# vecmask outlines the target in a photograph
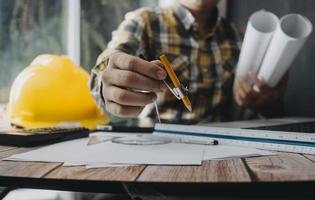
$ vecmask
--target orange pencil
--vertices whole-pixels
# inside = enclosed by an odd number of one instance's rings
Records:
[[[164,66],[175,88],[181,88],[181,84],[172,68],[171,67],[169,62],[166,56],[161,54],[160,59]],[[191,112],[192,112],[191,102],[190,102],[189,98],[185,95],[183,99],[182,100],[186,108]]]

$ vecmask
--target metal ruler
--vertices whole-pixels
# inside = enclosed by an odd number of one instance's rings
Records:
[[[207,138],[216,139],[218,140],[220,144],[226,144],[230,145],[252,147],[262,149],[280,151],[299,153],[310,154],[315,154],[315,134],[307,133],[281,132],[277,131],[255,130],[244,129],[226,128],[210,127],[200,126],[184,125],[162,124],[156,124],[155,129],[153,135],[161,136],[174,137],[180,137],[189,139],[202,140],[206,140]]]

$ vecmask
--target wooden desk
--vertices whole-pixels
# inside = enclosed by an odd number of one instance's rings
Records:
[[[153,187],[166,194],[189,195],[231,197],[315,197],[315,156],[311,155],[307,155],[283,153],[274,156],[270,156],[228,160],[203,162],[202,166],[143,166],[95,169],[87,169],[83,167],[63,167],[61,163],[20,162],[8,161],[0,161],[0,186],[4,186],[22,188],[28,188],[51,189],[86,192],[119,193],[126,193],[122,184],[133,184],[140,187]],[[4,146],[0,146],[0,160],[11,155],[24,152],[31,150],[30,148],[20,148]]]
[[[91,169],[86,169],[83,167],[62,167],[61,163],[18,162],[10,161],[0,161],[0,186],[65,190],[91,192],[101,192],[124,193],[123,184],[132,184],[149,187],[155,187],[167,194],[196,195],[203,195],[229,197],[251,197],[255,196],[266,197],[270,196],[289,197],[314,197],[315,193],[314,189],[315,183],[315,156],[285,153],[281,153],[276,156],[270,156],[240,159],[216,161],[209,161],[203,162],[202,166],[142,166],[113,168]],[[27,151],[31,149],[0,146],[0,159],[11,155]]]

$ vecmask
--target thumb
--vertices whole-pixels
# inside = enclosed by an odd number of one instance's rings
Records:
[[[163,63],[159,60],[154,60],[150,62],[152,63],[159,66],[159,67],[164,68],[164,67]]]

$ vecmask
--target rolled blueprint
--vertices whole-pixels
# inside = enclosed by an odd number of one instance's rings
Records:
[[[266,51],[279,22],[278,17],[272,13],[264,10],[260,10],[252,14],[249,19],[247,26],[243,43],[237,67],[237,74],[245,79],[248,79],[248,72],[251,71],[257,73],[260,66],[264,57]]]
[[[297,55],[312,31],[312,25],[310,21],[305,17],[301,15],[297,14],[289,14],[282,17],[278,26],[270,43],[263,61],[259,71],[258,77],[263,80],[271,87],[276,86],[281,78],[286,72]]]

